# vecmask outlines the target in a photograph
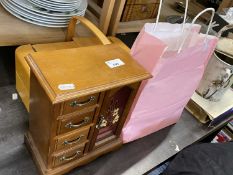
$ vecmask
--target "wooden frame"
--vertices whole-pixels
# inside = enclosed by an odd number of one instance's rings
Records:
[[[93,0],[89,0],[88,3],[88,8],[87,13],[89,17],[91,17],[92,22],[97,23],[98,28],[105,34],[107,34],[108,29],[110,22],[110,21],[112,14],[113,9],[115,2],[115,0],[104,0],[102,8],[96,4],[97,3]]]

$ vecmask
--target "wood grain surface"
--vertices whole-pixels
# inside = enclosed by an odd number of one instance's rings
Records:
[[[34,53],[27,57],[27,60],[33,71],[39,80],[50,98],[54,103],[59,102],[66,100],[94,93],[95,92],[99,92],[131,83],[137,82],[150,77],[150,74],[144,70],[141,66],[134,61],[129,54],[129,53],[122,49],[116,44],[112,44],[108,45],[102,45],[87,47],[46,52],[40,52]],[[120,58],[125,64],[125,65],[112,69],[106,65],[106,61],[112,60],[117,58]],[[69,84],[71,83],[75,85],[75,89],[63,91],[57,88],[61,84]],[[113,82],[110,85],[109,82]]]

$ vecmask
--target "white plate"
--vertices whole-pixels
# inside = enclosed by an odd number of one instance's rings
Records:
[[[28,1],[36,6],[38,6],[38,7],[46,9],[50,11],[66,12],[68,12],[76,10],[80,7],[79,6],[69,7],[70,8],[60,6],[56,7],[52,6],[49,4],[47,4],[47,5],[40,2],[41,1],[33,0],[28,0]]]
[[[41,22],[36,21],[29,19],[23,17],[17,14],[5,6],[6,5],[2,3],[2,0],[1,2],[2,6],[10,13],[16,17],[24,21],[34,24],[41,26],[48,27],[56,28],[60,28],[67,27],[67,25],[54,25],[48,24]]]
[[[60,12],[49,11],[45,9],[39,8],[33,5],[26,0],[10,0],[13,1],[20,6],[29,10],[32,11],[43,14],[53,16],[57,16],[68,17],[75,16],[79,11],[79,10],[71,11],[73,12],[68,12],[64,13]],[[82,2],[80,6],[80,10],[85,9],[87,8],[87,0],[82,0]]]
[[[38,13],[34,11],[29,10],[26,8],[24,8],[13,1],[11,0],[5,0],[6,3],[7,1],[7,3],[12,5],[18,8],[19,9],[23,10],[27,12],[32,15],[36,15],[41,17],[43,18],[54,19],[58,19],[65,20],[70,19],[70,16],[63,16],[65,17],[61,16],[52,16],[44,14]],[[83,11],[81,14],[81,11],[76,14],[77,15],[83,14]]]
[[[79,6],[81,4],[82,0],[76,1],[78,2],[68,4],[66,3],[62,3],[54,2],[50,0],[51,1],[43,0],[38,0],[42,3],[45,4],[50,4],[51,6],[55,6],[68,7]]]
[[[39,7],[44,8],[50,10],[55,10],[53,9],[57,10],[57,9],[61,10],[63,9],[64,11],[67,10],[73,11],[77,9],[78,9],[78,8],[74,6],[70,7],[56,6],[51,5],[50,3],[48,4],[44,4],[43,2],[35,0],[28,0],[29,2]]]
[[[8,1],[2,0],[2,2],[5,6],[6,7],[10,10],[12,10],[12,12],[14,12],[19,15],[25,18],[26,18],[36,21],[42,22],[48,24],[56,25],[57,24],[63,25],[67,25],[69,21],[70,20],[54,20],[42,18],[39,16],[35,15],[31,15],[28,13],[20,9],[18,9],[9,3],[6,2]]]
[[[48,5],[54,7],[60,7],[71,8],[81,6],[79,5],[83,2],[81,1],[79,1],[76,3],[67,4],[63,3],[54,3],[53,1],[49,1],[49,2],[45,0],[34,0],[37,1],[39,3],[46,5]]]
[[[80,1],[80,0],[47,0],[47,1],[52,1],[57,3],[67,3],[67,4],[74,3]],[[81,0],[82,1],[82,0]]]

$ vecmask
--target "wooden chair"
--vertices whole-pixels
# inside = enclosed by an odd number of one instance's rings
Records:
[[[115,0],[104,0],[103,3],[102,7],[98,6],[95,0],[89,0],[88,3],[88,8],[86,14],[91,21],[93,21],[104,34],[107,34],[110,22],[110,21],[112,14],[115,2]]]

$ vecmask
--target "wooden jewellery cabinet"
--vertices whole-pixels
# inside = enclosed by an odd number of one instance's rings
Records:
[[[76,22],[78,20],[90,29],[94,33],[101,44],[91,46],[40,51],[34,51],[26,56],[26,60],[30,68],[30,103],[29,130],[25,136],[25,141],[34,158],[36,164],[41,174],[46,175],[52,175],[63,174],[74,168],[85,164],[93,160],[99,156],[116,149],[122,145],[120,134],[130,108],[142,80],[150,78],[150,74],[134,61],[125,47],[120,41],[112,42],[106,37],[93,25],[83,17],[74,17],[70,23],[69,30],[67,37],[70,38],[73,34]],[[50,45],[38,45],[34,48],[37,48]]]

